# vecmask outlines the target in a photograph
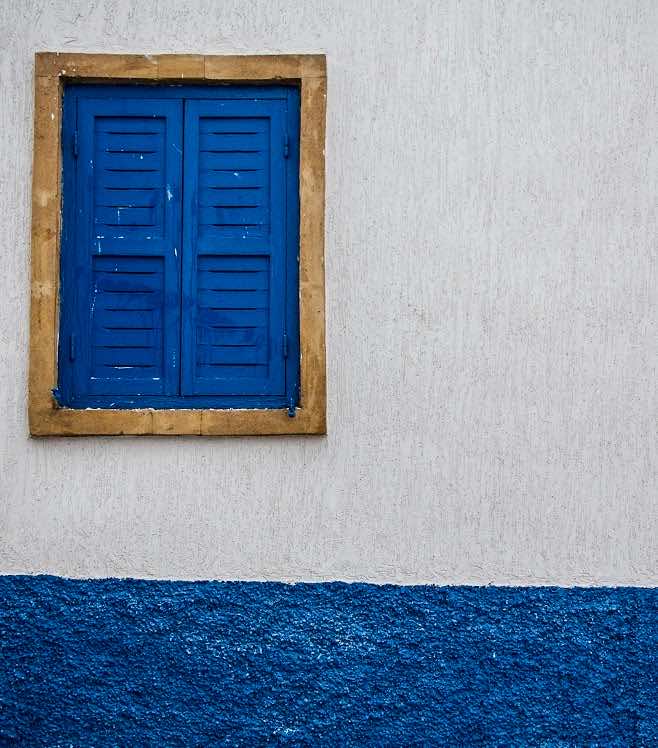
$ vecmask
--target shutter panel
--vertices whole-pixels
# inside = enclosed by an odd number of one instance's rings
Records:
[[[280,395],[284,403],[286,378],[283,344],[286,311],[286,173],[284,155],[286,127],[286,99],[253,99],[191,100],[185,102],[185,129],[183,311],[182,343],[183,349],[182,395]]]
[[[75,246],[75,312],[72,328],[76,337],[73,384],[74,397],[160,395],[177,394],[179,378],[180,300],[180,264],[182,141],[182,102],[176,101],[101,98],[78,100],[77,206]]]

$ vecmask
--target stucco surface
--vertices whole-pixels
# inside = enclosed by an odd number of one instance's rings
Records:
[[[378,2],[109,0],[37,2],[0,0],[0,383],[0,572],[186,578],[353,579],[408,582],[530,584],[658,584],[658,278],[657,259],[658,5],[651,0],[441,1]],[[328,53],[327,210],[326,238],[329,428],[327,438],[102,438],[30,440],[27,435],[26,403],[33,52],[46,49],[109,52],[324,52]]]
[[[285,585],[274,583],[161,582],[126,580],[77,581],[39,577],[0,577],[0,744],[15,746],[266,746],[542,746],[553,748],[622,748],[658,745],[656,646],[658,642],[658,590],[641,589],[542,589],[348,585],[339,583]]]

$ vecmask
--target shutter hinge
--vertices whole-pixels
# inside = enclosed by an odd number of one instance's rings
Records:
[[[79,154],[78,137],[78,133],[77,129],[73,132],[72,143],[72,149],[73,155],[76,159],[77,158]]]
[[[287,358],[288,356],[288,338],[287,333],[283,333],[283,358]]]
[[[62,406],[62,394],[59,388],[55,386],[51,391],[53,397],[58,406]]]
[[[290,150],[289,143],[289,137],[288,133],[285,133],[284,137],[283,154],[284,158],[288,159]]]
[[[71,333],[69,337],[69,357],[71,361],[74,361],[76,356],[76,351],[75,342],[76,344],[75,334]]]
[[[296,383],[292,388],[288,398],[288,415],[291,419],[296,416],[296,410],[297,396],[298,386]]]

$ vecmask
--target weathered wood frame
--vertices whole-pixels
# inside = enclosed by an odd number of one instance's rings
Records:
[[[32,436],[65,435],[207,435],[326,434],[324,231],[326,64],[324,55],[205,56],[201,55],[132,55],[37,53],[35,59],[35,99],[32,225],[29,403],[29,426]],[[63,85],[67,80],[81,82],[181,82],[294,82],[301,86],[300,199],[300,293],[301,383],[300,406],[294,419],[284,410],[190,409],[78,410],[59,407],[51,394],[57,382],[57,343],[59,324],[58,295],[59,291],[61,214],[61,118]]]

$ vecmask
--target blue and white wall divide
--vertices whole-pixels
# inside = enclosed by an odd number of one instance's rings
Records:
[[[499,2],[228,0],[224,2],[31,0],[4,4],[0,29],[0,220],[3,258],[0,290],[0,744],[23,746],[239,745],[658,746],[658,389],[657,161],[656,50],[658,7],[651,0]],[[26,417],[33,52],[47,49],[104,52],[326,52],[328,60],[326,279],[329,407],[327,436],[317,438],[28,438]]]

